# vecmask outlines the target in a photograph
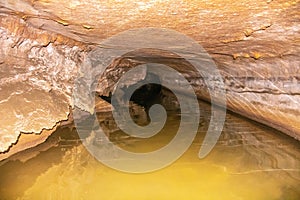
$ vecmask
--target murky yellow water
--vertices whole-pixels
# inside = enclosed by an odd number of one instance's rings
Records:
[[[198,199],[228,199],[233,200],[237,199],[256,200],[289,199],[300,199],[300,143],[276,131],[231,114],[227,114],[225,126],[221,136],[215,148],[205,159],[199,159],[198,154],[207,126],[207,121],[209,114],[208,107],[205,103],[201,103],[204,115],[201,119],[198,135],[186,153],[174,163],[168,167],[151,173],[141,174],[132,174],[120,172],[109,168],[100,163],[89,154],[76,135],[76,131],[67,127],[61,128],[45,143],[36,148],[22,153],[0,163],[0,199],[102,199],[106,200],[113,199]],[[111,115],[107,114],[99,114],[99,118],[106,124],[111,124],[110,139],[121,147],[134,151],[150,151],[166,144],[174,135],[174,131],[178,126],[179,116],[175,112],[169,116],[167,125],[161,133],[146,141],[127,137],[118,130],[114,130]]]

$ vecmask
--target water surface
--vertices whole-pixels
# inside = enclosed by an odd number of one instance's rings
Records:
[[[208,104],[200,102],[202,116],[200,121],[198,133],[193,143],[185,154],[173,164],[166,168],[151,173],[141,174],[132,174],[120,172],[106,167],[91,156],[82,144],[73,126],[62,127],[58,130],[44,143],[35,148],[18,154],[0,163],[0,199],[111,199],[201,199],[247,199],[251,200],[300,199],[300,143],[274,130],[230,113],[227,114],[224,129],[218,142],[211,153],[204,159],[198,159],[198,153],[207,129],[210,113]],[[176,112],[171,112],[166,125],[160,133],[149,139],[140,139],[129,137],[118,129],[113,120],[111,113],[99,113],[98,118],[101,125],[105,130],[111,141],[125,149],[136,152],[149,152],[164,146],[173,138],[177,130],[180,118],[180,114]],[[144,122],[143,114],[137,114],[137,121]],[[101,140],[98,141],[101,146]]]

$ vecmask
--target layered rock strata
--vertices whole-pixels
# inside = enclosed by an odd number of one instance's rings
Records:
[[[0,110],[1,114],[0,129],[0,152],[7,152],[12,145],[16,143],[22,133],[39,134],[42,130],[51,129],[59,122],[67,119],[73,104],[71,97],[75,78],[83,60],[90,50],[101,44],[103,40],[113,35],[132,28],[155,27],[173,29],[192,38],[204,47],[216,63],[225,82],[228,109],[277,129],[299,140],[300,136],[299,110],[300,96],[300,62],[299,57],[300,47],[299,34],[300,26],[299,1],[295,0],[263,1],[221,1],[215,0],[210,2],[204,1],[122,1],[99,2],[94,0],[80,1],[76,0],[60,1],[55,0],[43,1],[19,0],[15,1],[5,0],[0,2]],[[178,64],[174,64],[174,60],[165,55],[164,62],[173,65],[182,72],[193,85],[199,98],[210,100],[205,88],[201,84],[200,78]],[[116,79],[134,63],[140,61],[134,58],[111,66],[111,71]],[[97,92],[111,91],[112,87],[103,83],[103,88]],[[41,137],[45,137],[42,132]]]

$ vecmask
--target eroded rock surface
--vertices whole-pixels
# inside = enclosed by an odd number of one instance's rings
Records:
[[[0,152],[7,151],[12,144],[16,142],[21,132],[28,133],[39,133],[44,129],[51,129],[58,122],[67,119],[72,102],[71,97],[74,80],[82,61],[88,52],[107,38],[122,31],[134,28],[151,27],[170,28],[189,36],[202,45],[215,61],[224,79],[227,93],[228,109],[280,130],[296,139],[300,138],[299,108],[300,98],[300,62],[299,58],[300,46],[299,36],[300,6],[298,0],[258,1],[198,1],[117,1],[103,2],[92,0],[83,1],[75,0],[62,1],[54,0],[43,1],[17,0],[18,1],[4,0],[0,2],[0,108],[1,115],[0,128]],[[192,73],[180,65],[172,64],[185,74],[187,78],[193,85],[199,98],[210,100],[206,89]],[[113,65],[111,71],[117,80],[125,68],[119,68],[120,61],[118,65]],[[112,86],[103,83],[102,91],[112,91]],[[131,62],[140,62],[135,57],[129,61],[127,67],[132,67]],[[164,58],[165,63],[174,63],[171,58]]]
[[[21,133],[39,133],[44,129],[51,129],[60,121],[67,120],[71,103],[71,98],[73,83],[75,77],[83,54],[84,47],[77,45],[75,41],[70,40],[60,35],[50,33],[30,27],[20,19],[12,16],[2,16],[0,20],[1,25],[0,30],[1,34],[0,47],[1,45],[0,88],[0,110],[1,114],[0,133],[0,151],[3,152],[8,150],[12,144],[16,142]]]

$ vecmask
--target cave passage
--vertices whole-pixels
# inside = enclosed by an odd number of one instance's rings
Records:
[[[300,199],[300,59],[300,42],[299,37],[300,5],[299,0],[238,0],[187,1],[177,0],[170,1],[120,0],[105,1],[91,0],[33,0],[0,0],[0,199],[131,199],[230,199],[261,200]],[[151,137],[141,139],[122,132],[115,122],[112,115],[111,94],[118,79],[136,66],[148,63],[160,63],[174,68],[185,77],[193,88],[198,99],[211,103],[210,91],[206,87],[205,77],[217,86],[220,79],[197,74],[183,57],[194,59],[203,53],[188,50],[195,44],[200,45],[214,62],[223,79],[226,92],[226,107],[228,111],[222,133],[216,145],[207,157],[199,160],[198,153],[200,148],[206,145],[203,141],[210,121],[211,105],[199,100],[201,114],[197,136],[189,148],[174,164],[155,172],[137,175],[122,173],[107,167],[97,161],[85,148],[83,140],[101,148],[113,158],[120,156],[115,151],[107,150],[110,144],[135,153],[151,152],[163,147],[174,138],[183,117],[177,101],[169,90],[158,84],[147,84],[136,90],[132,97],[122,96],[118,102],[129,101],[131,117],[136,124],[143,126],[149,124],[149,108],[156,103],[163,105],[167,111],[167,121],[163,130]],[[90,77],[87,72],[92,72],[103,61],[109,65],[98,81],[95,93],[96,108],[86,102],[95,97],[86,94],[89,89],[81,89],[78,96],[79,104],[74,102],[75,82],[87,75],[86,85],[90,86]],[[93,118],[85,116],[74,116],[71,109],[77,105],[89,113],[94,112],[99,123],[93,124],[92,131],[82,123],[74,125],[76,117],[93,123]],[[133,50],[113,60],[102,57],[111,53],[99,53],[107,50],[120,52],[126,49]],[[132,76],[124,83],[127,88],[132,81],[147,79],[144,72]],[[163,73],[162,81],[173,84],[175,78],[170,73]],[[100,127],[106,132],[104,136],[95,134],[95,130]],[[115,45],[105,45],[114,38],[121,34]],[[78,125],[84,132],[84,140],[78,136]],[[156,27],[154,31],[146,32],[147,27]],[[182,40],[176,32],[188,37]],[[179,58],[177,50],[185,54]],[[152,45],[156,38],[158,48]],[[136,48],[139,40],[144,44]],[[138,30],[142,30],[140,37],[136,34]],[[172,35],[164,34],[171,29]]]

